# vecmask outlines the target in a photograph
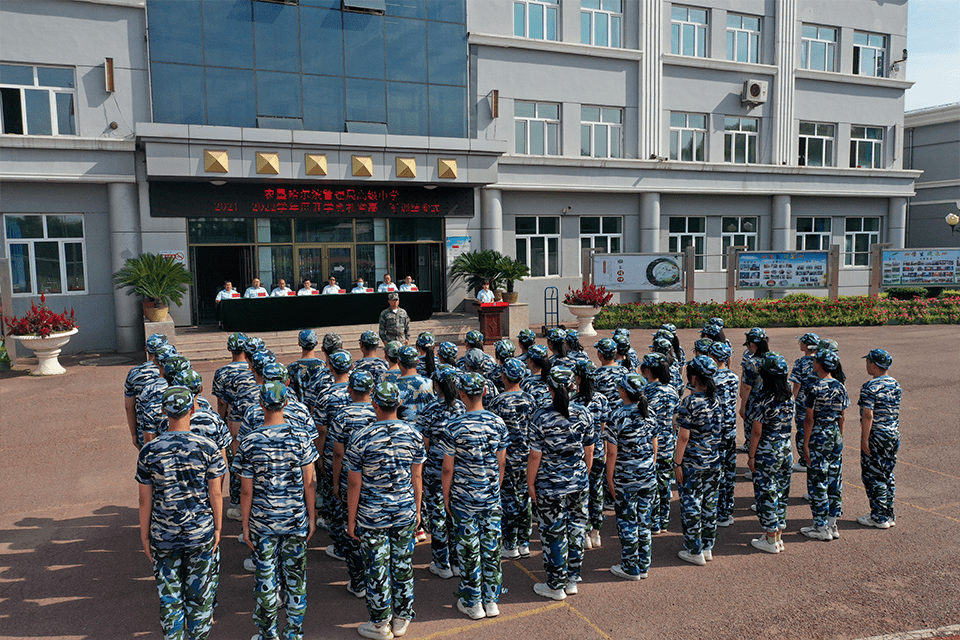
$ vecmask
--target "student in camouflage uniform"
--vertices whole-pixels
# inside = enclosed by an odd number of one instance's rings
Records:
[[[380,339],[376,332],[368,330],[363,332],[360,337],[359,342],[362,357],[354,363],[354,371],[364,371],[370,374],[374,380],[378,380],[381,374],[387,370],[388,366],[386,361],[376,356],[376,351],[380,344]]]
[[[384,343],[391,341],[398,341],[405,345],[409,338],[409,331],[410,321],[409,316],[405,310],[399,307],[399,295],[395,292],[391,292],[387,294],[389,306],[381,312],[379,319],[379,336]]]
[[[613,410],[620,406],[621,400],[618,389],[621,378],[627,372],[616,360],[616,344],[611,338],[603,338],[594,344],[600,364],[594,375],[594,383],[595,389],[606,397]]]
[[[318,481],[318,498],[319,504],[318,513],[322,521],[329,529],[333,521],[336,507],[332,481],[332,470],[334,451],[333,442],[327,436],[331,420],[340,409],[351,402],[348,384],[352,361],[351,353],[342,349],[332,353],[329,358],[329,365],[334,377],[333,383],[320,395],[313,415],[318,434],[316,446],[320,456],[320,465]],[[344,550],[342,546],[343,536],[332,535],[334,543],[326,547],[325,552],[334,559],[344,560]]]
[[[440,364],[445,364],[459,368],[458,365],[458,348],[453,342],[441,342],[437,348],[437,354],[439,358]]]
[[[404,344],[398,341],[390,341],[385,343],[383,349],[388,368],[382,372],[377,381],[389,381],[395,384],[401,375],[401,371],[399,365],[399,353]]]
[[[793,466],[793,471],[805,472],[806,468],[803,462],[803,424],[806,412],[805,402],[807,391],[818,379],[812,368],[813,360],[813,355],[820,340],[817,334],[809,332],[797,337],[802,357],[795,360],[794,364],[789,376],[795,401],[796,437],[796,462]]]
[[[262,339],[255,337],[247,337],[242,343],[247,370],[239,369],[224,381],[224,401],[227,407],[225,419],[234,439],[228,457],[231,470],[233,457],[239,445],[239,432],[244,414],[248,408],[258,404],[258,384],[255,377],[253,359],[255,355],[267,349]],[[241,520],[240,499],[240,490],[241,484],[238,476],[231,472],[229,488],[230,494],[230,506],[225,513],[229,519]]]
[[[333,374],[324,361],[317,356],[316,349],[319,343],[319,339],[315,331],[307,329],[300,332],[298,336],[298,342],[302,351],[300,359],[290,364],[288,368],[291,389],[294,393],[297,399],[305,405],[311,413],[315,410],[319,398],[328,387],[333,384]]]
[[[138,448],[142,447],[144,443],[144,425],[148,422],[159,420],[162,414],[161,403],[163,392],[169,385],[163,374],[164,363],[173,358],[177,357],[177,350],[173,345],[166,344],[158,346],[154,357],[154,361],[158,371],[158,377],[142,381],[134,401],[135,431],[134,437]]]
[[[570,402],[584,408],[590,413],[597,437],[597,442],[594,448],[594,458],[588,480],[588,509],[589,527],[584,543],[584,549],[601,548],[602,544],[600,533],[604,520],[603,511],[605,494],[604,489],[606,473],[603,431],[611,410],[609,402],[605,396],[594,389],[594,377],[597,367],[589,360],[578,359],[574,367],[577,392]]]
[[[222,523],[221,479],[226,471],[223,458],[214,443],[204,436],[191,432],[190,420],[195,402],[193,394],[185,387],[171,387],[163,393],[162,408],[170,422],[169,430],[142,447],[139,453],[136,477],[139,487],[140,534],[144,552],[152,563],[160,600],[160,620],[165,640],[206,639],[212,625],[219,571],[219,546]]]
[[[416,347],[419,354],[417,366],[417,374],[428,379],[432,379],[432,375],[436,368],[435,337],[432,332],[426,331],[420,333],[417,339]]]
[[[504,474],[507,443],[506,425],[499,416],[483,409],[482,399],[488,382],[480,373],[464,373],[458,377],[458,388],[467,412],[450,419],[442,445],[444,452],[442,479],[444,501],[456,527],[455,540],[461,575],[457,608],[472,619],[499,616],[498,604],[502,583],[500,544],[502,515],[500,489]]]
[[[505,387],[502,376],[503,368],[504,364],[508,359],[513,358],[516,352],[516,347],[512,341],[505,337],[494,344],[494,354],[496,361],[496,365],[491,371],[488,379],[492,382],[499,392],[503,392]]]
[[[283,412],[288,395],[288,386],[273,380],[260,386],[260,402],[265,414],[264,424],[243,438],[233,463],[233,471],[240,476],[242,485],[241,504],[244,540],[253,552],[255,567],[255,604],[253,619],[259,628],[259,638],[264,640],[281,637],[278,626],[279,592],[285,593],[286,600],[284,604],[286,623],[282,633],[286,640],[303,640],[303,621],[307,606],[306,565],[307,544],[315,531],[314,519],[315,489],[314,464],[318,454],[311,441],[287,425]]]
[[[569,359],[575,363],[581,361],[590,361],[589,357],[585,352],[583,346],[580,344],[578,331],[574,329],[566,330],[565,344],[566,346],[566,354]]]
[[[426,405],[434,401],[435,397],[431,380],[417,373],[417,367],[419,363],[419,355],[416,347],[410,346],[401,347],[398,357],[401,375],[396,382],[401,394],[402,401],[398,416],[402,419],[415,425],[417,421],[417,414]]]
[[[752,410],[760,391],[759,370],[758,363],[762,356],[769,351],[768,338],[766,333],[762,328],[754,327],[745,333],[746,340],[743,344],[746,348],[741,365],[742,369],[742,375],[739,395],[741,401],[739,415],[743,421],[744,444],[736,450],[741,453],[747,453],[750,437],[750,432],[754,418]]]
[[[457,378],[460,372],[455,366],[442,364],[434,371],[433,386],[436,391],[436,399],[417,415],[417,428],[423,437],[426,455],[423,471],[424,496],[423,505],[427,527],[431,534],[431,550],[432,562],[427,569],[444,580],[460,574],[453,531],[454,527],[451,514],[445,509],[441,478],[448,422],[466,411],[457,388]]]
[[[623,405],[612,414],[605,430],[606,448],[606,481],[615,501],[617,528],[621,546],[621,562],[610,569],[613,575],[631,581],[646,578],[651,563],[651,506],[657,490],[656,472],[657,462],[658,426],[649,417],[646,398],[643,393],[644,377],[630,372],[622,377],[619,389]]]
[[[813,368],[819,379],[810,389],[807,397],[806,416],[804,424],[804,453],[807,464],[807,491],[810,497],[813,525],[801,528],[801,534],[814,539],[826,541],[840,538],[836,520],[842,513],[842,463],[844,412],[850,403],[848,395],[843,383],[845,378],[838,355],[829,349],[821,349],[815,354]]]
[[[531,329],[527,328],[522,330],[518,333],[517,342],[520,347],[520,354],[516,356],[526,367],[528,359],[529,348],[536,344],[536,334]]]
[[[892,358],[888,352],[882,349],[872,349],[866,356],[866,371],[873,378],[862,386],[858,402],[861,420],[861,476],[870,504],[871,514],[856,517],[860,525],[887,529],[895,524],[894,511],[895,483],[894,470],[900,445],[899,424],[899,415],[902,390],[898,382],[886,373],[892,364]]]
[[[676,433],[673,419],[680,401],[675,389],[671,383],[671,376],[666,356],[657,352],[652,352],[645,355],[641,363],[640,372],[646,382],[642,390],[647,403],[648,412],[656,427],[657,438],[656,489],[651,499],[651,533],[665,532],[669,525],[671,505],[672,485],[674,474],[674,452],[676,441]]]
[[[560,600],[577,593],[588,517],[587,503],[588,481],[597,435],[589,412],[569,401],[574,375],[570,369],[558,367],[550,369],[549,378],[552,405],[535,411],[530,423],[527,486],[537,512],[542,543],[546,582],[534,584],[534,593],[551,599]]]
[[[172,385],[174,378],[180,373],[192,368],[190,361],[182,356],[177,355],[164,358],[160,366],[162,380],[146,385],[137,400],[137,419],[140,438],[143,444],[157,436],[158,426],[164,416],[162,405],[163,392]]]
[[[499,394],[498,389],[490,378],[483,371],[492,371],[495,365],[492,365],[492,359],[480,350],[475,348],[471,348],[467,352],[464,358],[464,367],[463,371],[466,373],[478,373],[484,377],[486,390],[483,396],[484,407]]]
[[[475,330],[467,331],[465,338],[465,355],[458,359],[456,365],[462,371],[467,371],[467,355],[471,350],[475,350],[479,352],[478,360],[479,366],[474,370],[488,378],[497,364],[489,354],[484,352],[484,345],[485,337],[482,332]]]
[[[231,355],[231,362],[217,369],[213,378],[211,392],[217,399],[217,412],[225,421],[229,407],[227,400],[227,382],[239,372],[248,369],[245,358],[243,344],[248,337],[242,333],[232,333],[227,340],[227,349]]]
[[[547,334],[547,344],[551,354],[550,357],[552,367],[561,366],[572,370],[575,363],[574,359],[568,356],[566,343],[567,333],[564,329],[556,328],[551,328]]]
[[[619,328],[614,330],[612,338],[617,346],[617,353],[621,358],[621,365],[629,372],[635,372],[640,365],[640,358],[636,351],[630,344],[630,333],[628,329]]]
[[[130,369],[126,378],[124,388],[124,405],[128,427],[130,431],[132,444],[139,450],[140,445],[138,437],[136,414],[136,398],[142,390],[145,385],[155,381],[160,378],[160,372],[155,360],[155,355],[158,349],[168,343],[165,335],[156,332],[147,339],[145,349],[147,357],[147,361]]]
[[[675,472],[680,498],[684,547],[678,554],[681,559],[696,565],[702,565],[711,560],[716,536],[718,487],[720,459],[719,450],[723,426],[723,413],[717,398],[713,377],[717,371],[717,364],[708,356],[696,356],[686,366],[688,383],[696,390],[682,399],[677,414],[678,434],[674,457]]]
[[[532,372],[521,381],[521,389],[532,397],[537,408],[544,408],[552,405],[552,397],[547,383],[551,366],[546,347],[542,345],[533,345],[528,352],[527,368]]]
[[[404,635],[414,614],[413,606],[414,598],[412,557],[415,545],[414,535],[419,523],[422,492],[422,465],[426,457],[422,437],[409,423],[398,420],[396,413],[401,401],[398,387],[392,382],[380,382],[373,388],[372,399],[378,422],[357,430],[351,435],[344,460],[344,468],[348,473],[348,535],[359,539],[366,563],[366,602],[370,620],[358,627],[358,634],[368,638],[387,638]]]
[[[788,382],[788,365],[786,359],[777,352],[768,352],[759,361],[759,371],[762,382],[762,391],[757,401],[749,448],[748,466],[754,474],[753,483],[758,518],[765,535],[751,540],[751,545],[764,552],[776,554],[784,549],[781,533],[786,527],[786,512],[792,469],[792,460],[790,438],[794,417],[793,399]]]
[[[672,344],[669,339],[663,337],[653,338],[653,342],[649,346],[650,352],[658,353],[663,355],[668,366],[671,378],[670,384],[673,386],[679,397],[683,396],[685,389],[682,374],[683,363],[675,360],[672,354],[673,350]]]
[[[718,507],[718,526],[726,527],[734,524],[734,496],[736,476],[736,455],[737,397],[740,381],[734,372],[728,368],[729,360],[733,353],[732,348],[724,342],[712,341],[707,348],[707,354],[716,362],[718,370],[714,377],[714,381],[723,413],[724,426],[720,446],[720,469]]]
[[[675,324],[671,323],[665,323],[661,325],[660,329],[669,333],[668,339],[670,339],[673,345],[673,351],[672,355],[674,359],[682,362],[686,362],[685,353],[677,335],[677,328]],[[701,334],[702,337],[712,338],[712,336]]]
[[[529,546],[532,526],[532,502],[527,491],[526,478],[529,448],[528,442],[529,420],[536,408],[534,399],[520,388],[520,383],[530,372],[519,358],[511,358],[504,363],[502,371],[504,391],[488,404],[488,409],[503,420],[507,428],[508,444],[501,496],[503,512],[501,557],[509,559],[525,558],[530,556]]]

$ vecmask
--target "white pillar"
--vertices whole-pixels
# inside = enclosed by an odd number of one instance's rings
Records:
[[[791,221],[791,196],[787,195],[774,195],[772,203],[771,220],[771,251],[780,252],[791,251],[790,237]]]
[[[640,193],[639,238],[640,253],[655,253],[660,251],[661,212],[660,207],[660,194],[656,192]],[[656,302],[659,297],[658,292],[643,292],[640,296],[642,302]]]
[[[493,250],[503,253],[503,235],[502,230],[503,222],[502,199],[502,191],[498,189],[482,188],[481,193],[481,250]]]
[[[888,205],[888,241],[894,249],[904,248],[905,244],[906,222],[906,209],[907,203],[905,198],[890,198]]]
[[[113,273],[122,268],[127,259],[139,256],[141,252],[139,214],[138,185],[131,183],[109,183],[108,188],[111,262]],[[142,310],[139,299],[134,295],[126,295],[125,290],[114,290],[114,319],[116,334],[116,348],[118,352],[142,351],[144,341]]]

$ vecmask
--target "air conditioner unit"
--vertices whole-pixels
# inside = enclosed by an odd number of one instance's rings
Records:
[[[742,103],[755,104],[761,104],[766,102],[768,98],[768,82],[760,80],[750,79],[744,82],[741,94],[741,99]]]

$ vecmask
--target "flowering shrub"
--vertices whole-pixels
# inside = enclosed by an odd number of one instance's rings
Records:
[[[725,319],[727,327],[780,326],[804,327],[819,326],[861,326],[895,324],[960,324],[960,298],[921,298],[910,300],[883,299],[869,296],[841,296],[836,300],[818,297],[796,295],[777,300],[767,299],[742,299],[730,302],[645,304],[639,303],[613,305],[602,310],[595,320],[596,329],[609,329],[620,327],[657,328],[667,321],[681,328],[700,328],[712,317],[717,316]]]
[[[61,314],[55,313],[45,305],[45,295],[41,294],[41,303],[39,308],[35,302],[31,302],[31,308],[22,319],[15,316],[11,318],[3,317],[11,335],[48,337],[52,334],[70,331],[77,326],[73,309],[67,314],[66,310]]]
[[[584,282],[582,289],[574,290],[569,287],[564,299],[564,304],[572,305],[591,306],[601,308],[607,305],[614,295],[606,291],[605,287],[601,286],[597,287],[595,284]]]

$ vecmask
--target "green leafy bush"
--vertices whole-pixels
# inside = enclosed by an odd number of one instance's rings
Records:
[[[890,298],[901,300],[911,300],[915,298],[926,298],[928,293],[927,289],[923,287],[916,287],[903,286],[899,287],[892,287],[885,289]]]
[[[941,298],[960,298],[960,290],[950,289],[943,289],[938,296]]]

